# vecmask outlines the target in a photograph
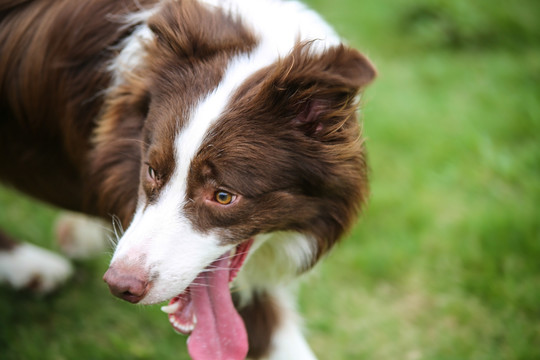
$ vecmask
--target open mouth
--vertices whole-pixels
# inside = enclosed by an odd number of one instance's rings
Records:
[[[186,290],[172,299],[167,306],[162,307],[162,310],[168,314],[169,321],[177,332],[188,335],[188,349],[192,358],[197,360],[212,359],[245,359],[248,350],[247,335],[243,321],[235,309],[229,289],[229,285],[235,278],[244,262],[253,242],[253,238],[240,244],[233,250],[223,255],[203,270]]]

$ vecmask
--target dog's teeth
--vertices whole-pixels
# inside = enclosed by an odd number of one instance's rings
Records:
[[[184,326],[178,325],[181,330],[186,333],[188,333],[194,330],[194,326],[192,325]]]
[[[182,324],[179,322],[175,320],[173,320],[172,323],[174,328],[182,333],[188,333],[193,331],[194,329],[194,324],[190,324],[186,325]]]
[[[168,314],[172,314],[176,312],[179,308],[180,304],[179,302],[175,302],[175,303],[166,306],[162,306],[161,309],[164,312]]]

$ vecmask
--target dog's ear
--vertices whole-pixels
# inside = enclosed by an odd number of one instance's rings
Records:
[[[376,70],[369,60],[357,50],[341,45],[322,50],[315,48],[313,43],[299,44],[288,56],[278,62],[267,82],[268,90],[272,93],[274,106],[287,113],[287,117],[292,119],[293,125],[308,135],[312,136],[316,135],[321,136],[338,130],[349,118],[353,118],[357,107],[357,102],[360,91],[373,81],[376,75]]]
[[[157,45],[169,50],[178,57],[191,59],[198,58],[206,58],[221,52],[235,52],[249,49],[255,42],[255,38],[240,22],[233,19],[231,15],[220,9],[208,7],[194,1],[180,1],[178,2],[168,2],[163,5],[163,9],[149,19],[148,25],[151,31],[156,35]]]

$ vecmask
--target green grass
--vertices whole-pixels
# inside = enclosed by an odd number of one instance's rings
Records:
[[[539,9],[536,1],[522,1],[507,7],[505,2],[429,1],[315,0],[309,1],[355,46],[367,53],[378,67],[379,78],[364,96],[365,131],[370,156],[372,193],[369,205],[354,230],[307,279],[299,294],[310,342],[321,359],[487,360],[540,359],[540,49],[538,21],[530,18]],[[174,333],[157,307],[134,306],[112,298],[101,279],[109,257],[105,255],[98,259],[78,263],[76,277],[56,295],[42,299],[0,288],[0,359],[185,359],[185,338]],[[52,248],[51,224],[56,212],[4,190],[0,192],[0,225],[19,237]]]

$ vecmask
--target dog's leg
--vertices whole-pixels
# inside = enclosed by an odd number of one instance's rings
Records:
[[[249,339],[249,359],[285,360],[291,359],[300,360],[312,360],[316,359],[302,333],[300,325],[301,321],[295,309],[294,291],[287,288],[276,288],[271,290],[261,290],[254,292],[249,299],[236,300],[247,302],[238,310],[244,320]]]
[[[249,258],[235,281],[238,290],[234,294],[237,307],[245,323],[249,341],[249,359],[285,360],[289,359],[306,360],[316,359],[302,333],[301,326],[301,320],[296,311],[296,286],[294,282],[313,254],[312,239],[303,235],[294,233],[276,233],[264,235],[257,238]]]
[[[0,282],[6,282],[16,289],[22,289],[27,288],[38,293],[44,294],[54,290],[71,276],[73,269],[69,261],[54,253],[49,251],[27,243],[18,243],[0,231]]]
[[[276,304],[280,310],[280,320],[277,328],[272,336],[271,347],[271,351],[268,360],[282,360],[287,359],[310,360],[315,360],[316,358],[305,338],[302,332],[301,319],[296,310],[296,299],[293,291],[289,288],[277,288],[274,293],[277,301]]]
[[[102,254],[107,248],[107,239],[112,232],[111,227],[102,220],[84,215],[70,212],[65,212],[60,215],[56,222],[55,230],[58,243],[63,253],[73,259],[83,259]]]

